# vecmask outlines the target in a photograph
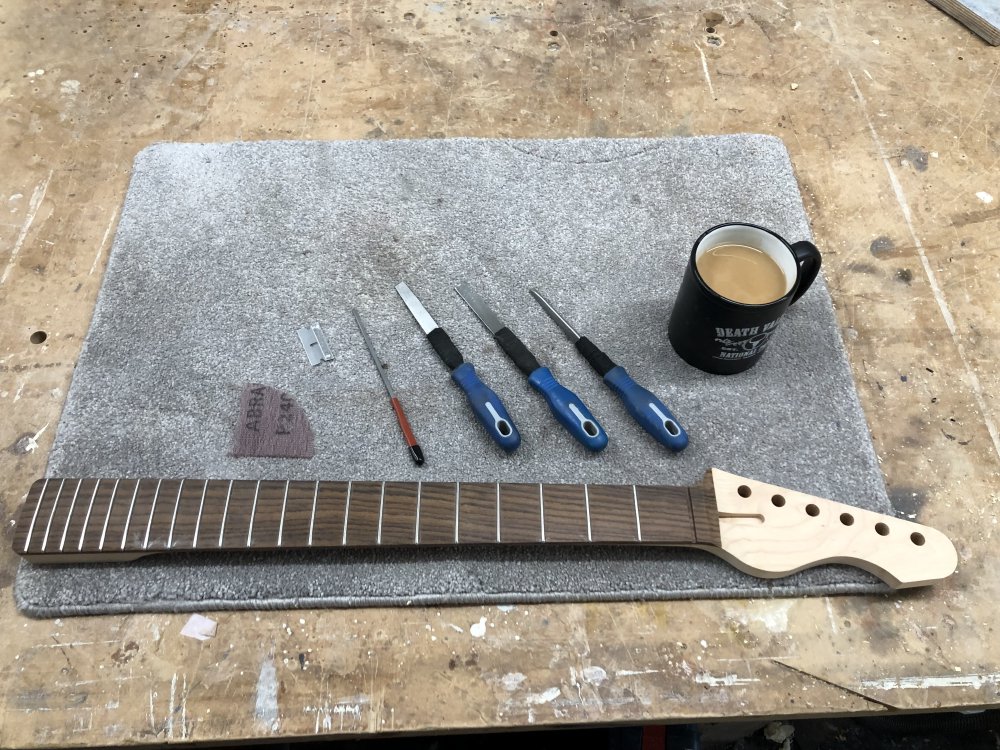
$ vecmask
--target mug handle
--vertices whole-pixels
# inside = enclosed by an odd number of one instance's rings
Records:
[[[805,293],[815,280],[821,267],[821,256],[817,248],[810,241],[801,241],[794,243],[790,246],[795,256],[799,271],[799,283],[790,304],[794,303]]]

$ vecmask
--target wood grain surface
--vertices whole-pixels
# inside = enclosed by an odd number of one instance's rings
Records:
[[[960,571],[943,586],[894,596],[379,610],[213,613],[217,634],[204,642],[180,635],[187,617],[167,614],[35,621],[17,615],[10,592],[17,560],[8,543],[1,553],[0,745],[11,747],[153,744],[601,723],[632,723],[982,707],[998,704],[1000,649],[992,633],[1000,591],[996,534],[1000,405],[1000,249],[996,241],[1000,207],[1000,63],[994,50],[925,1],[852,3],[755,0],[733,4],[621,2],[606,4],[512,3],[496,6],[377,2],[253,4],[183,0],[127,5],[10,0],[0,12],[5,117],[0,122],[0,144],[5,155],[0,214],[0,498],[8,528],[45,460],[93,306],[136,152],[156,141],[309,138],[652,136],[762,131],[782,137],[791,152],[858,388],[894,504],[903,517],[937,527],[957,542]],[[445,534],[444,497],[425,484],[420,517]],[[580,498],[567,498],[557,510],[579,519]],[[302,525],[309,509],[296,506],[287,522]],[[219,519],[204,519],[200,534],[218,533]]]

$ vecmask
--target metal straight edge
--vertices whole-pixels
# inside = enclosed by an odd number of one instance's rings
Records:
[[[315,366],[324,361],[329,361],[333,359],[333,355],[325,333],[317,322],[308,326],[304,326],[298,329],[298,336],[303,347],[310,364]]]
[[[496,314],[476,292],[467,284],[464,283],[455,287],[458,294],[469,306],[484,325],[495,335],[501,330],[506,327],[500,320]]]
[[[425,334],[429,334],[435,329],[440,327],[405,282],[401,282],[394,287],[404,303]]]

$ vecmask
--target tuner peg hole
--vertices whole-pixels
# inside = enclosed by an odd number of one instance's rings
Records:
[[[881,536],[887,536],[889,533],[889,529],[888,525],[882,522],[880,522],[875,525],[875,532]]]
[[[814,504],[810,504],[805,507],[806,512],[809,516],[814,517],[819,516],[820,510],[818,506]]]
[[[925,543],[925,537],[921,533],[917,532],[913,532],[910,536],[911,541],[914,545],[919,546],[923,546]]]
[[[771,500],[772,504],[776,507],[783,507],[786,503],[785,498],[779,494],[775,494]]]
[[[854,522],[854,518],[851,514],[847,513],[842,513],[840,516],[840,520],[843,525],[847,526],[851,526]]]
[[[750,487],[746,485],[742,485],[738,487],[737,491],[740,496],[744,498],[747,498],[751,496],[752,492]]]

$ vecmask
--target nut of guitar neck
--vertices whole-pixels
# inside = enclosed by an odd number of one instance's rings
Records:
[[[957,553],[951,541],[938,530],[915,523],[712,469],[705,481],[714,492],[719,513],[721,549],[710,549],[747,573],[764,578],[776,578],[822,564],[845,564],[863,569],[875,575],[894,588],[907,588],[932,584],[951,575],[957,567]]]

